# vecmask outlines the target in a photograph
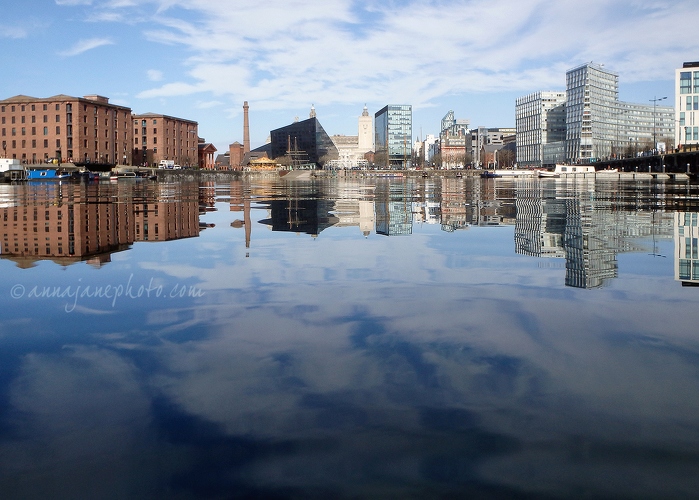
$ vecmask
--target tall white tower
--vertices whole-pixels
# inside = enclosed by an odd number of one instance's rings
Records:
[[[374,150],[373,137],[373,120],[369,113],[365,104],[362,114],[358,120],[358,152],[363,153]]]

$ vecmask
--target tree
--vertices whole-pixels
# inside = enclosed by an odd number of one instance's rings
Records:
[[[497,152],[497,158],[498,164],[500,168],[510,168],[514,165],[515,157],[514,152],[508,149],[502,149]]]

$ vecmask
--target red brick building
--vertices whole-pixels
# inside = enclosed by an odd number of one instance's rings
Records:
[[[0,138],[3,157],[18,159],[27,164],[42,163],[51,158],[79,163],[108,164],[131,163],[132,145],[131,108],[110,104],[108,98],[91,94],[82,98],[60,95],[47,98],[37,98],[19,95],[0,101]]]
[[[196,167],[199,163],[199,151],[198,122],[161,114],[147,113],[146,114],[133,114],[133,164],[140,165],[157,166],[161,160],[170,160],[183,167]]]

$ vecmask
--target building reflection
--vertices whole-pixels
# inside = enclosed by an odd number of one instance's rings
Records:
[[[515,200],[517,214],[515,228],[515,250],[518,254],[540,257],[565,259],[565,285],[578,288],[594,288],[603,286],[618,275],[617,254],[622,253],[648,251],[638,240],[652,236],[669,239],[672,232],[672,214],[668,212],[657,212],[653,198],[638,197],[632,201],[632,210],[627,208],[628,202],[620,198],[615,200],[605,195],[606,191],[596,191],[594,183],[539,182],[519,182]]]
[[[3,227],[0,256],[15,261],[19,267],[32,267],[36,261],[49,259],[63,265],[85,260],[97,266],[110,261],[112,253],[128,249],[133,242],[164,241],[199,236],[197,185],[174,185],[151,183],[85,184],[46,182],[15,186],[18,191],[11,204],[0,208]]]
[[[375,207],[376,233],[387,236],[408,235],[412,234],[412,197],[409,183],[383,183],[376,186],[375,195]]]
[[[699,235],[698,214],[695,212],[676,212],[674,215],[674,246],[675,250],[674,263],[675,280],[680,281],[683,286],[699,286]]]
[[[686,285],[699,283],[697,214],[689,196],[673,191],[682,188],[668,184],[604,184],[577,181],[524,179],[495,182],[478,178],[411,178],[401,179],[347,179],[305,183],[279,183],[278,179],[250,178],[235,179],[225,184],[213,182],[152,183],[130,182],[86,184],[41,183],[7,187],[0,198],[0,210],[3,226],[0,255],[16,262],[21,267],[32,267],[37,260],[50,259],[65,265],[83,259],[97,266],[110,261],[111,254],[128,248],[135,242],[162,241],[198,236],[211,212],[216,212],[225,203],[236,216],[230,226],[244,230],[246,251],[252,246],[253,221],[276,231],[293,232],[317,236],[329,228],[357,227],[362,235],[411,236],[417,224],[439,225],[442,230],[450,232],[473,227],[514,226],[514,247],[517,254],[541,258],[556,258],[565,260],[565,285],[580,288],[600,288],[618,275],[617,254],[627,252],[650,252],[644,239],[663,240],[675,239],[675,278]],[[266,210],[266,217],[253,217],[253,211]]]

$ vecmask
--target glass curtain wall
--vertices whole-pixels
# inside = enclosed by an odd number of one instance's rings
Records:
[[[375,114],[376,162],[378,166],[393,169],[404,169],[409,168],[412,155],[412,105],[388,105]]]

